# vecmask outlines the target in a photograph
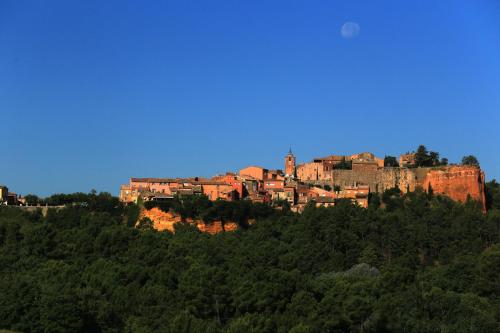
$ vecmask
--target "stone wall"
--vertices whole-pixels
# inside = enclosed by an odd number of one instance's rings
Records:
[[[359,163],[353,162],[352,165],[352,169],[354,173],[372,173],[377,171],[378,170],[378,166],[375,162],[371,163]]]
[[[339,186],[342,188],[350,186],[355,186],[359,184],[364,184],[369,186],[371,192],[378,192],[378,171],[369,170],[359,171],[356,172],[352,170],[340,170],[332,170],[332,179],[333,185]]]
[[[398,187],[403,193],[410,192],[415,190],[417,186],[417,177],[414,169],[396,168],[382,168],[377,173],[377,183],[378,185],[375,191],[380,193],[386,190],[391,188]]]
[[[25,211],[32,213],[37,211],[41,211],[42,215],[45,217],[50,209],[59,210],[63,209],[67,206],[62,205],[58,206],[23,206],[12,205],[7,207],[12,207]]]
[[[428,191],[430,186],[435,193],[447,195],[452,199],[462,202],[466,201],[468,196],[475,200],[480,201],[484,208],[485,203],[484,180],[484,174],[478,167],[472,166],[443,166],[445,167],[407,168],[388,167],[375,169],[373,168],[356,168],[353,170],[333,170],[331,173],[332,177],[332,181],[323,180],[313,181],[302,180],[303,181],[316,184],[320,183],[340,186],[341,188],[363,184],[368,185],[371,192],[376,192],[380,193],[391,188],[398,187],[403,193],[415,191],[418,186]]]

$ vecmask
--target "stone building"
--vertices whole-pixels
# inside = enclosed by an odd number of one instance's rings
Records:
[[[7,199],[7,204],[10,205],[19,205],[18,199],[18,195],[16,193],[12,192],[8,192]]]
[[[200,186],[201,189],[200,194],[206,195],[210,200],[214,201],[219,199],[231,201],[239,199],[239,195],[237,190],[233,187],[231,183],[223,181],[205,180],[200,181],[192,182],[193,186]]]
[[[400,155],[399,160],[399,166],[402,167],[409,167],[415,165],[415,153],[406,153],[408,154],[404,154]]]
[[[238,190],[241,184],[237,181],[211,180],[196,177],[194,178],[131,178],[129,184],[120,186],[120,200],[123,202],[137,202],[139,197],[146,201],[153,200],[157,201],[172,198],[175,196],[196,195],[206,195],[209,199],[214,201],[219,199],[228,200],[237,200],[241,197]]]
[[[233,189],[237,192],[237,196],[240,198],[244,197],[246,193],[245,188],[245,179],[233,173],[229,172],[222,176],[216,176],[212,177],[212,180],[217,181],[223,182],[232,186]]]
[[[268,171],[269,170],[262,167],[256,166],[249,166],[245,168],[244,168],[239,171],[239,175],[242,176],[249,176],[259,181],[263,181],[266,177],[267,178]]]
[[[353,186],[348,186],[338,193],[338,198],[349,199],[356,202],[360,206],[364,208],[368,208],[368,199],[370,191],[369,186],[365,185],[355,185]]]
[[[0,185],[0,204],[7,202],[8,196],[8,188],[5,186]]]
[[[382,168],[384,167],[384,159],[376,157],[375,155],[369,152],[362,152],[364,153],[354,154],[350,156],[350,160],[354,163],[359,163],[368,162],[373,163],[377,165],[377,167]]]
[[[318,162],[312,162],[308,163],[299,164],[296,168],[296,173],[297,179],[304,181],[311,181],[326,180],[327,177],[324,176],[322,163]]]

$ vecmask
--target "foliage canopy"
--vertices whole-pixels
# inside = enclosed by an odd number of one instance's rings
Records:
[[[403,195],[396,189],[379,196],[367,210],[341,200],[335,207],[316,208],[311,204],[300,216],[287,210],[259,215],[255,224],[232,233],[223,233],[213,236],[201,233],[190,225],[179,225],[175,233],[153,231],[146,219],[139,230],[128,225],[138,210],[117,204],[112,197],[99,196],[95,205],[73,205],[58,211],[50,210],[46,217],[38,213],[26,213],[17,208],[0,207],[0,328],[23,332],[436,332],[499,332],[500,313],[500,212],[494,208],[485,215],[474,201],[459,205],[446,198],[419,192]],[[222,213],[226,207],[221,202],[206,206],[199,214]],[[495,194],[499,186],[495,183],[490,188]],[[198,209],[204,202],[195,202],[193,209]],[[498,207],[498,202],[491,202],[491,207]]]

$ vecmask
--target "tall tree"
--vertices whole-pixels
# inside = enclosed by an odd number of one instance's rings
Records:
[[[462,164],[464,165],[468,165],[479,166],[479,162],[477,158],[473,155],[467,155],[462,158]]]
[[[431,164],[427,166],[434,166],[439,165],[439,153],[432,151],[429,154],[429,159],[428,163]]]
[[[384,161],[384,166],[387,167],[399,167],[399,164],[396,158],[397,157],[391,156],[385,156]]]
[[[416,167],[420,167],[427,166],[427,165],[429,162],[429,156],[427,148],[423,145],[420,145],[417,150],[415,154],[415,165]]]

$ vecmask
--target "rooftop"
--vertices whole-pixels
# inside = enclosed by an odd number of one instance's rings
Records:
[[[156,183],[161,183],[178,182],[182,182],[186,180],[187,179],[177,178],[131,178],[130,181],[133,182],[137,182]]]

